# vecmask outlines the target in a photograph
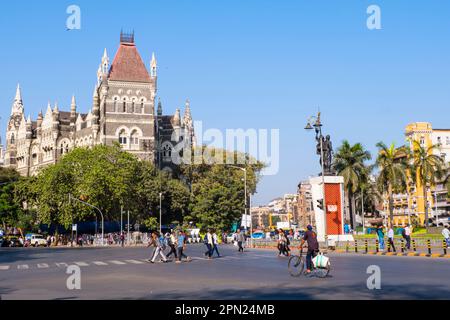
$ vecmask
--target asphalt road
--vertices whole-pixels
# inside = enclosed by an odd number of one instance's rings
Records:
[[[50,248],[0,249],[0,295],[2,300],[19,299],[89,299],[185,299],[190,300],[217,299],[221,300],[234,299],[254,299],[258,300],[273,299],[350,299],[354,300],[365,299],[450,299],[450,260],[409,257],[393,257],[342,255],[330,255],[333,270],[327,279],[308,277],[292,278],[287,271],[287,258],[279,258],[273,250],[250,250],[243,254],[239,254],[234,246],[225,246],[220,248],[223,258],[211,260],[207,260],[202,257],[203,245],[190,245],[187,252],[194,260],[190,263],[149,264],[145,262],[151,253],[150,249],[140,248],[116,248],[54,249]],[[66,285],[67,277],[67,265],[78,265],[81,269],[81,290],[69,290]],[[367,285],[367,268],[373,265],[379,266],[381,271],[381,290],[368,290]]]

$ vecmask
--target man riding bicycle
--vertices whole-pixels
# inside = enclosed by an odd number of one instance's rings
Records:
[[[305,233],[299,248],[301,251],[306,241],[308,245],[308,249],[306,257],[306,261],[307,267],[306,274],[310,274],[312,269],[313,269],[312,260],[318,253],[319,251],[319,244],[317,240],[317,234],[313,231],[313,227],[310,225],[307,226],[307,230]]]

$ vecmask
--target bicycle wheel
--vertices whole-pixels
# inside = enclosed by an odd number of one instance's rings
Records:
[[[326,278],[329,274],[331,270],[331,266],[330,262],[328,262],[325,268],[321,268],[315,269],[315,271],[316,275],[320,278]]]
[[[303,273],[305,262],[303,257],[297,256],[292,256],[289,260],[288,264],[288,268],[289,272],[292,277],[298,277]]]

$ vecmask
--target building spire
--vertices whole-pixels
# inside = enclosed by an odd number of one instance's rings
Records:
[[[181,122],[180,109],[176,109],[176,112],[173,119],[173,123],[174,127],[181,127]]]
[[[58,102],[55,102],[55,106],[53,112],[55,113],[59,113]]]
[[[152,54],[152,59],[150,64],[151,76],[152,78],[153,76],[153,78],[157,76],[157,62],[154,51]]]
[[[158,103],[157,114],[158,116],[162,116],[163,111],[162,109],[162,105],[160,97]]]
[[[20,86],[18,83],[15,96],[13,104],[11,110],[11,115],[23,114],[24,109],[23,104]]]
[[[186,101],[185,108],[185,118],[188,119],[192,119],[190,106],[190,102],[188,98]]]
[[[22,98],[21,93],[20,84],[17,85],[17,86],[15,98],[15,101],[20,102],[22,102]]]

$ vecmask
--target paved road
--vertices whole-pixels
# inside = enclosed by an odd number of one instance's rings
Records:
[[[144,262],[150,253],[149,249],[140,248],[60,249],[31,248],[27,249],[0,249],[0,294],[2,299],[196,299],[397,299],[450,299],[450,259],[441,259],[339,255],[331,255],[333,269],[329,278],[325,279],[303,277],[297,278],[290,277],[287,271],[287,258],[278,258],[273,250],[252,250],[240,255],[233,246],[220,247],[224,258],[208,261],[202,257],[203,245],[190,245],[187,252],[194,258],[193,262],[179,265],[173,264],[151,264]],[[80,266],[82,273],[82,290],[69,291],[66,286],[66,267],[73,264]],[[380,266],[382,274],[382,290],[372,291],[367,289],[367,268],[372,265]]]

